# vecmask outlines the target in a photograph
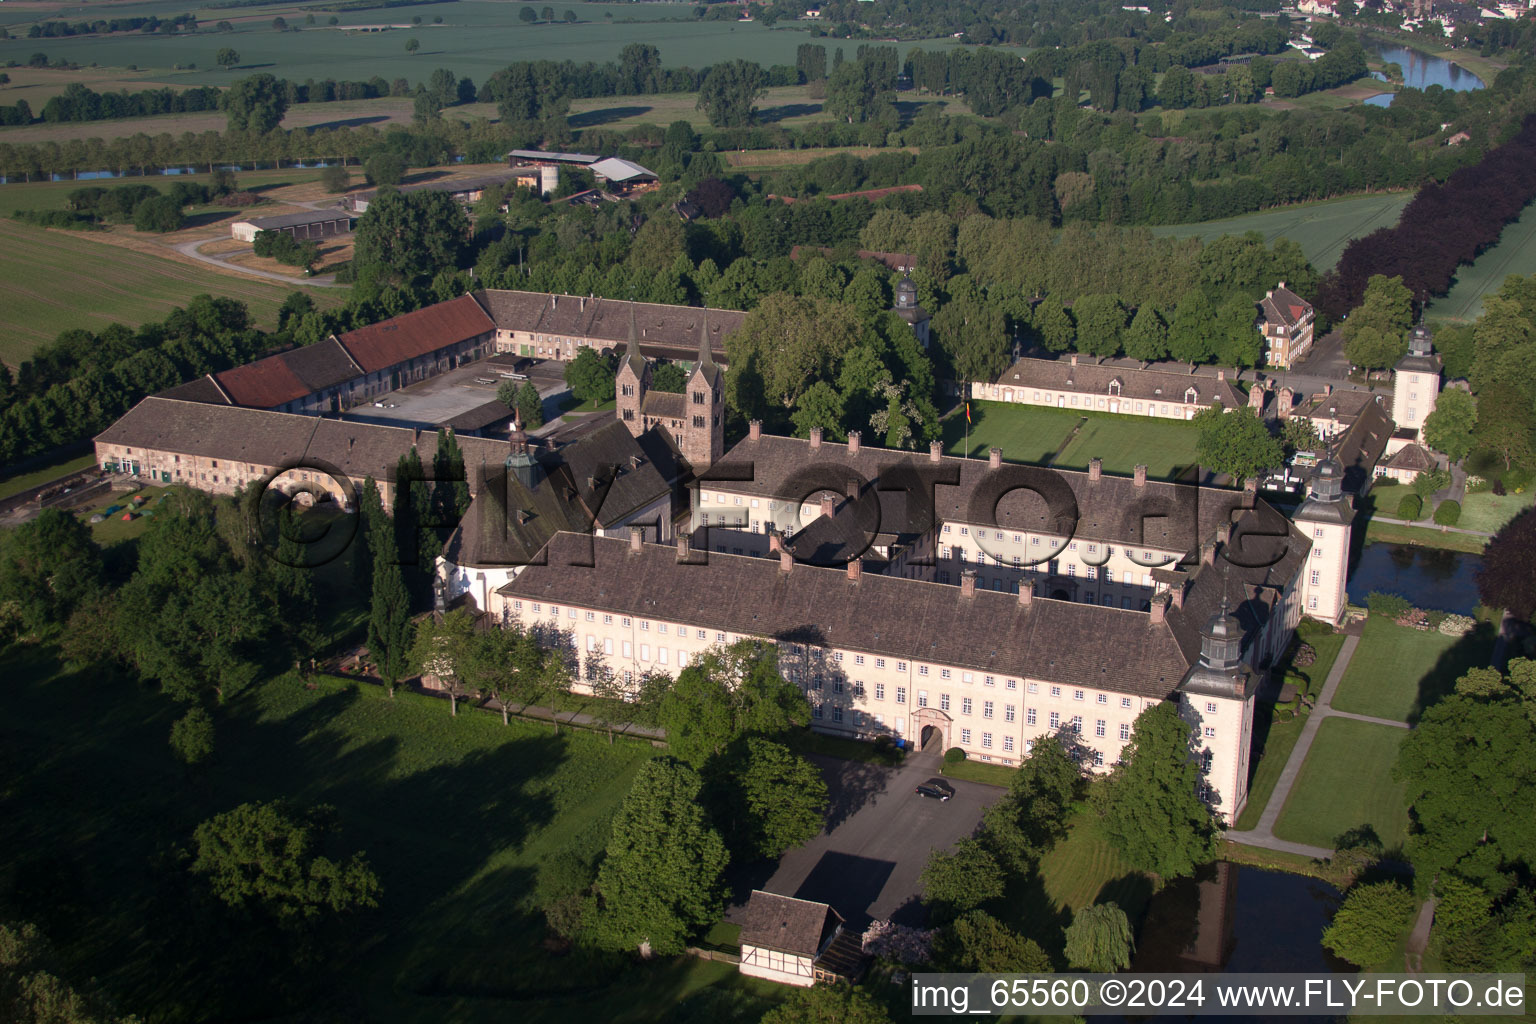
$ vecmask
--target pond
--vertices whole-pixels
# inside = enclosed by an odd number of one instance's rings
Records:
[[[1424,89],[1432,85],[1455,91],[1469,91],[1483,88],[1485,84],[1478,76],[1454,63],[1442,58],[1400,46],[1378,42],[1372,49],[1375,56],[1386,62],[1398,64],[1402,68],[1405,87]],[[1382,93],[1364,100],[1368,105],[1390,106],[1395,97],[1395,93]]]
[[[1480,555],[1388,543],[1371,543],[1364,546],[1348,580],[1348,596],[1351,603],[1364,606],[1368,594],[1377,591],[1400,594],[1418,607],[1467,615],[1473,614],[1479,603],[1474,576],[1482,563]]]

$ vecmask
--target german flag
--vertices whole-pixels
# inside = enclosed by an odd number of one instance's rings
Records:
[[[970,406],[968,400],[965,404],[965,412],[967,423],[970,424],[972,422]]]

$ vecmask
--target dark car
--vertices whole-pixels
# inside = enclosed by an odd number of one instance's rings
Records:
[[[918,795],[937,799],[945,802],[954,795],[955,789],[941,778],[931,778],[918,786],[915,791]]]

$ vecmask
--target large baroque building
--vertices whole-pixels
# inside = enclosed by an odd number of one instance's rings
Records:
[[[1227,411],[1243,406],[1247,401],[1227,378],[1228,371],[1219,368],[1209,373],[1184,373],[1104,363],[1094,357],[1071,354],[1065,358],[1049,359],[1033,357],[1020,358],[994,382],[975,382],[971,385],[970,398],[1063,409],[1189,420],[1199,412],[1219,402]]]

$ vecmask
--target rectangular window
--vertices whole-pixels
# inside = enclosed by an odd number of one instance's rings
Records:
[[[1081,733],[1083,726],[1083,721],[1081,716],[1074,715],[1069,721],[1069,725],[1072,730],[1076,732]]]
[[[612,655],[614,652],[614,647],[613,640],[610,636],[609,638],[604,638],[603,645],[603,650],[606,655]]]
[[[885,659],[881,658],[877,658],[874,666],[878,669],[884,669],[886,666]]]
[[[833,681],[833,692],[839,694],[844,693],[844,681],[840,679]]]
[[[1216,702],[1209,700],[1205,702],[1205,713],[1209,715],[1214,715],[1216,712]]]
[[[927,676],[929,673],[929,666],[923,665],[918,667],[918,674],[921,676]]]
[[[658,663],[664,665],[668,664],[668,651],[666,647],[658,647]]]
[[[588,610],[585,614],[585,621],[595,621],[595,613]]]
[[[961,729],[961,744],[969,744],[971,741],[971,729]]]
[[[1128,741],[1130,738],[1131,731],[1129,723],[1121,723],[1119,726],[1119,739],[1122,741]]]
[[[993,735],[989,732],[983,732],[981,744],[983,748],[991,748],[993,744]]]
[[[896,702],[899,704],[904,706],[907,702],[907,692],[905,687],[896,687]]]
[[[885,684],[877,682],[874,688],[874,693],[875,699],[883,701],[885,698]]]
[[[1027,692],[1033,694],[1038,692],[1038,683],[1033,681],[1027,682]]]
[[[854,660],[855,665],[859,665],[861,666],[865,664],[865,657],[862,655],[855,655]]]
[[[1203,735],[1207,738],[1214,738],[1216,735],[1216,731],[1214,727],[1206,726],[1203,730]]]
[[[1310,573],[1310,584],[1314,586],[1320,585],[1321,574],[1319,570],[1312,570]]]
[[[632,642],[628,640],[624,640],[622,643],[622,658],[629,659],[633,658],[633,647]]]
[[[1101,693],[1096,696],[1096,700],[1098,704],[1103,705],[1108,703],[1108,698],[1106,694]]]
[[[917,693],[917,703],[918,707],[928,707],[928,695],[926,690],[919,690]]]
[[[647,620],[641,620],[639,624],[639,629],[642,631],[649,631],[650,627],[650,622]]]
[[[1060,686],[1052,685],[1049,692],[1050,697],[1059,699],[1062,691]]]
[[[1035,708],[1026,708],[1026,724],[1029,726],[1035,726],[1037,723],[1037,712]]]
[[[645,661],[651,660],[650,649],[648,644],[641,644],[639,649],[640,651],[640,660]]]
[[[1003,750],[1007,752],[1012,752],[1015,748],[1015,743],[1013,735],[1007,735],[1003,737]]]
[[[1104,755],[1102,751],[1095,750],[1093,753],[1093,762],[1096,767],[1102,767],[1104,763]]]
[[[940,670],[940,674],[941,678],[946,679],[950,679],[952,676],[951,670],[946,668]]]
[[[839,706],[834,705],[832,709],[832,721],[841,723],[843,719],[843,708]]]
[[[907,671],[907,663],[903,661],[898,661],[896,668],[897,672],[903,672]]]
[[[822,719],[824,716],[824,710],[822,706],[818,704],[813,706],[812,710],[814,719]]]
[[[973,712],[973,704],[972,699],[967,697],[962,699],[961,709],[961,713],[965,715],[971,715]]]
[[[1130,708],[1132,705],[1131,698],[1127,697],[1122,697],[1120,700],[1120,706],[1123,708]]]
[[[1009,723],[1016,721],[1016,709],[1015,705],[1009,704],[1005,706],[1005,715],[1004,720]]]
[[[1095,726],[1095,735],[1098,737],[1102,737],[1106,736],[1106,729],[1107,725],[1106,721],[1102,719],[1097,719]]]
[[[1076,701],[1083,701],[1085,697],[1084,691],[1080,689],[1073,690],[1073,699]]]
[[[1017,681],[1013,679],[1008,679],[1005,687],[1009,690],[1017,690],[1018,686]]]
[[[950,708],[950,697],[948,693],[942,693],[940,696],[940,709],[947,712]]]
[[[1051,730],[1057,730],[1060,726],[1061,718],[1059,713],[1054,711],[1049,714],[1049,719],[1048,723]]]
[[[658,625],[658,632],[664,634],[668,633],[668,624],[662,623]]]
[[[613,615],[605,614],[602,619],[603,623],[606,625],[612,625],[613,621]]]
[[[990,719],[994,717],[994,703],[991,701],[985,701],[983,704],[983,718]]]

